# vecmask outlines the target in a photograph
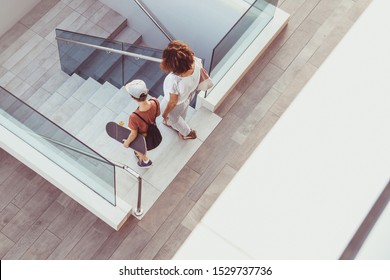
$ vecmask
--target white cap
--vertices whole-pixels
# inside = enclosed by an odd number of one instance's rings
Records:
[[[141,97],[142,94],[147,94],[148,91],[146,85],[144,81],[140,80],[136,79],[138,80],[134,80],[125,85],[125,88],[128,93],[133,97],[137,98],[137,99]]]

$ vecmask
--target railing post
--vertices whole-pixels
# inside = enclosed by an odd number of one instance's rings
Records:
[[[134,215],[137,216],[141,216],[143,213],[143,211],[141,207],[142,193],[142,177],[140,176],[138,176],[138,190],[137,207],[135,211],[134,210]]]
[[[138,190],[137,205],[136,209],[133,212],[133,214],[137,217],[141,216],[143,213],[143,209],[141,208],[142,198],[142,177],[130,168],[127,166],[125,165],[121,167],[128,172],[133,176],[137,178],[138,182]]]

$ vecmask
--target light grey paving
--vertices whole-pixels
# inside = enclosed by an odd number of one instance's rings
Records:
[[[98,91],[101,85],[95,80],[91,78],[89,78],[76,90],[72,96],[73,97],[83,103],[87,101],[96,91]]]
[[[96,107],[101,108],[112,98],[114,97],[118,90],[117,88],[108,82],[105,82],[99,89],[99,90],[94,93],[89,99],[89,102],[95,105]]]
[[[86,120],[86,125],[76,136],[84,142],[88,144],[89,143],[93,142],[95,138],[99,136],[101,134],[105,133],[105,125],[110,121],[115,118],[115,113],[111,111],[106,108],[101,108],[95,115],[92,119]]]
[[[96,2],[100,2],[96,0],[84,0],[75,10],[79,12],[80,14],[84,14],[86,11],[90,9],[92,5],[94,5]]]
[[[64,128],[65,129],[73,134],[78,134],[84,127],[89,125],[91,119],[97,115],[99,111],[99,108],[89,102],[85,102],[69,119],[63,126]]]
[[[80,87],[85,81],[83,78],[76,74],[74,74],[68,78],[56,91],[58,93],[62,95],[63,97],[68,98],[74,94]]]
[[[11,44],[5,50],[0,53],[0,64],[3,65],[3,63],[10,59],[14,54],[19,52],[19,49],[23,47],[28,41],[36,35],[33,31],[29,30],[25,32]]]
[[[22,47],[18,49],[19,50],[15,52],[3,63],[3,67],[10,69],[13,67],[28,54],[42,41],[42,37],[38,35],[33,35],[31,39],[24,43]]]
[[[34,24],[31,28],[34,32],[39,33],[41,29],[45,27],[50,21],[57,17],[58,17],[58,15],[66,6],[66,4],[61,1],[60,1],[53,7],[43,16]]]
[[[120,114],[129,103],[132,102],[131,98],[127,92],[124,88],[122,88],[116,92],[113,97],[109,100],[105,106],[109,109],[118,114]]]
[[[3,87],[15,95],[19,97],[23,95],[25,92],[31,88],[31,86],[22,80],[17,76],[14,76],[13,78],[9,80],[9,82]],[[10,78],[14,75],[6,75]]]
[[[52,93],[56,91],[69,77],[69,75],[61,71],[57,71],[59,70],[58,65],[54,64],[52,68],[54,67],[54,70],[58,69],[57,70],[41,87],[48,91],[48,92]]]
[[[96,14],[98,10],[102,8],[104,4],[99,1],[95,1],[82,13],[85,17],[90,18]]]
[[[42,88],[39,89],[27,99],[27,105],[28,103],[31,107],[35,108],[39,107],[42,103],[46,103],[46,101],[50,98],[51,94],[44,89]]]
[[[47,50],[49,45],[49,42],[45,40],[40,39],[37,45],[30,50],[23,58],[16,62],[14,66],[11,69],[12,72],[18,75],[21,72],[30,64],[37,59],[37,58],[42,52]]]
[[[20,78],[28,83],[32,85],[38,81],[40,77],[41,77],[60,59],[54,54],[57,52],[57,48],[53,45],[48,45],[45,49],[41,51],[39,55],[31,62],[27,65],[18,73],[17,73]]]
[[[66,100],[60,108],[51,115],[49,117],[50,119],[60,126],[65,124],[82,105],[82,102],[72,97],[70,97],[70,98]]]
[[[50,116],[52,115],[59,110],[60,107],[65,103],[67,99],[60,94],[56,92],[52,94],[51,94],[49,98],[44,103],[37,107],[37,108],[42,114],[46,116]]]

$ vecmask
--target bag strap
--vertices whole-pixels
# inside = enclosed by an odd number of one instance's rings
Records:
[[[147,124],[149,125],[151,124],[155,124],[156,121],[158,108],[157,107],[157,103],[155,99],[149,99],[155,102],[154,103],[156,104],[156,115],[153,123],[149,123],[137,113],[136,112],[132,112],[136,115]]]
[[[149,99],[155,102],[154,103],[156,104],[156,112],[155,121],[157,117],[158,106],[157,103],[155,99]]]

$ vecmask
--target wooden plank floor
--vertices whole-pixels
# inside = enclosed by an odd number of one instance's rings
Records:
[[[278,5],[292,16],[287,27],[249,71],[217,111],[223,119],[140,222],[132,216],[120,230],[116,232],[70,198],[2,150],[0,152],[0,259],[170,259],[259,143],[278,120],[287,107],[372,0],[280,0]]]

